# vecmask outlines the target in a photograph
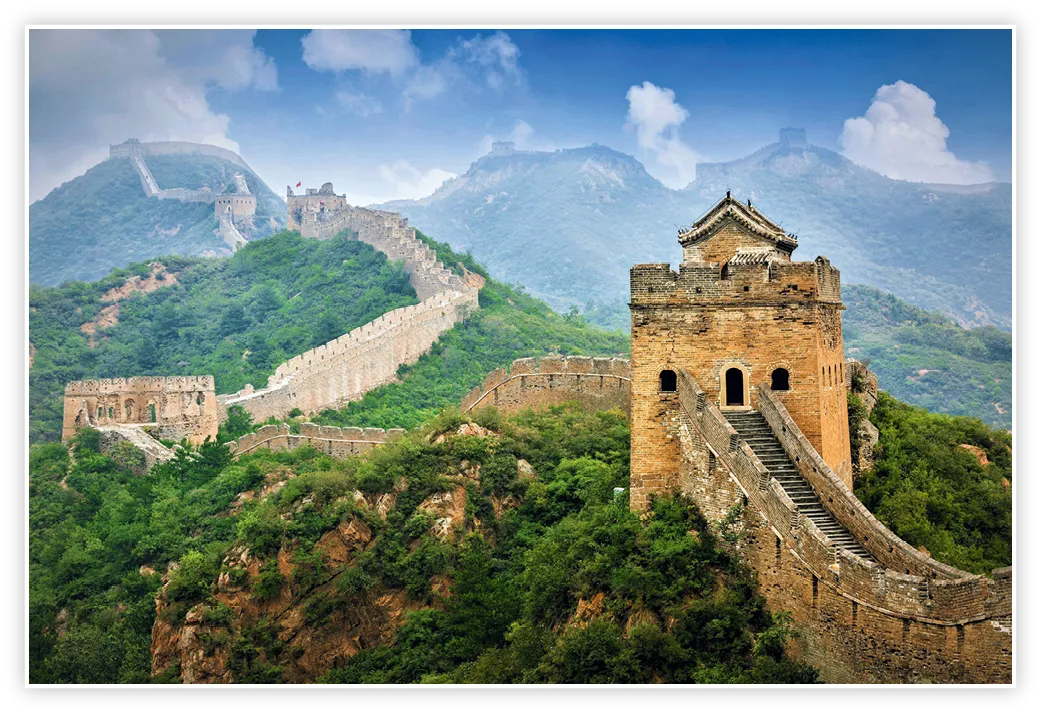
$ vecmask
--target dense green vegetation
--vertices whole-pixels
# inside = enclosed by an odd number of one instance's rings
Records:
[[[214,259],[172,257],[160,258],[167,271],[177,275],[177,284],[121,301],[118,324],[96,334],[96,346],[91,349],[79,326],[95,317],[105,306],[100,296],[136,273],[149,274],[148,264],[133,265],[94,283],[71,283],[60,288],[30,287],[30,338],[37,352],[30,374],[30,440],[53,439],[60,435],[63,388],[66,382],[84,378],[141,375],[213,374],[218,393],[233,393],[249,382],[261,389],[277,364],[374,319],[387,311],[418,301],[404,271],[368,245],[354,240],[314,241],[287,232],[249,244],[230,258]]]
[[[460,272],[462,266],[483,276],[487,280],[479,295],[481,309],[478,314],[444,334],[431,350],[414,364],[399,368],[400,383],[385,386],[368,393],[363,399],[337,411],[325,411],[310,420],[327,425],[339,425],[412,428],[429,419],[445,406],[456,404],[492,370],[507,365],[514,359],[553,353],[579,355],[628,355],[628,339],[624,333],[610,333],[590,326],[575,311],[563,316],[554,313],[542,302],[529,296],[519,289],[494,281],[470,256],[455,253],[445,244],[434,241],[417,231],[417,235],[431,246],[445,265]]]
[[[30,680],[34,682],[91,683],[148,683],[150,676],[150,634],[155,615],[154,599],[167,561],[178,561],[191,550],[205,553],[208,562],[219,555],[234,537],[234,519],[213,517],[264,475],[261,471],[233,465],[224,446],[206,445],[190,459],[184,457],[139,476],[112,457],[97,453],[97,432],[83,431],[71,459],[62,444],[48,443],[31,446],[29,480],[29,568]],[[139,566],[150,562],[160,574],[139,573]]]
[[[936,559],[968,571],[983,574],[1012,563],[1012,441],[1010,433],[993,430],[976,419],[938,415],[903,403],[882,392],[869,418],[880,431],[874,467],[855,482],[856,496],[892,531],[914,546],[924,546]],[[989,464],[981,465],[974,453],[962,444],[982,449]]]
[[[843,336],[847,354],[868,364],[879,380],[880,387],[902,401],[936,412],[978,418],[995,427],[1012,429],[1012,335],[993,327],[964,329],[944,315],[923,310],[886,293],[865,286],[848,286],[843,289],[843,298],[847,308],[843,315]]]
[[[111,159],[98,164],[81,176],[63,184],[29,207],[30,239],[29,246],[30,282],[35,285],[56,285],[69,280],[98,280],[115,268],[164,254],[197,255],[206,250],[224,250],[228,248],[218,235],[213,204],[147,198],[129,159]],[[210,186],[223,188],[235,171],[243,172],[251,190],[258,198],[257,214],[250,225],[241,230],[251,238],[267,236],[286,225],[285,203],[254,175],[227,161],[199,154],[148,157],[147,162],[161,188]]]
[[[198,602],[207,602],[206,621],[222,627],[237,682],[283,681],[293,659],[264,622],[233,621],[229,610],[212,599],[223,552],[238,542],[269,561],[283,548],[295,564],[290,582],[267,564],[249,585],[257,599],[271,598],[287,585],[306,602],[305,617],[320,637],[322,623],[335,608],[369,606],[381,592],[403,590],[419,609],[408,615],[392,646],[368,649],[324,677],[334,682],[813,682],[814,670],[784,658],[785,619],[767,614],[750,574],[718,546],[714,533],[690,503],[670,497],[660,499],[645,523],[628,511],[627,497],[613,491],[627,485],[629,429],[623,415],[561,407],[504,418],[490,410],[477,415],[478,421],[495,432],[489,437],[453,435],[463,417],[449,412],[407,438],[360,458],[337,461],[308,449],[276,454],[264,451],[232,463],[223,447],[211,444],[138,477],[96,450],[96,433],[82,431],[73,461],[57,443],[32,446],[30,464],[30,677],[33,682],[148,682],[150,632],[160,575],[139,568],[180,561],[165,595],[170,622]],[[481,463],[479,479],[467,485],[466,521],[455,536],[443,540],[427,532],[431,520],[416,508],[427,496],[456,486],[445,476],[459,469]],[[315,545],[325,531],[358,516],[374,530],[369,547],[327,587],[318,585],[332,574]],[[247,503],[238,514],[225,512],[238,493],[259,485],[270,471],[288,469],[297,475],[277,494]],[[409,484],[385,518],[345,497],[357,488],[371,496],[402,482]],[[602,593],[601,606],[572,625],[580,599],[589,602]],[[430,588],[438,576],[451,580],[451,595],[443,601]],[[538,476],[518,479],[517,458],[527,458]],[[497,515],[491,498],[515,502]],[[167,671],[156,681],[177,681],[176,671]],[[430,437],[439,432],[453,434],[437,443]]]

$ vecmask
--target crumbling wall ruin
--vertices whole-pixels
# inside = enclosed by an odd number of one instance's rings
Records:
[[[217,401],[214,391],[214,380],[212,376],[151,377],[147,376],[76,381],[67,384],[64,397],[63,440],[72,436],[78,428],[111,426],[128,427],[147,427],[154,436],[176,440],[187,438],[193,443],[200,443],[208,437],[216,437],[219,422],[217,418]]]

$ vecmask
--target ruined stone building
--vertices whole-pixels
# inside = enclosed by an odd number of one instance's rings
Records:
[[[91,427],[102,429],[115,428],[147,428],[155,437],[173,440],[188,438],[191,443],[201,443],[207,436],[215,437],[219,426],[213,376],[145,377],[98,379],[70,382],[65,388],[63,426],[63,440],[72,436],[78,428]]]

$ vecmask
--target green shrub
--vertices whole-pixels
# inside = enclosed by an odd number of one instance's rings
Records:
[[[261,601],[267,601],[278,597],[287,581],[280,571],[276,560],[272,560],[261,566],[257,578],[254,582],[252,588],[252,595]]]
[[[188,602],[197,600],[208,595],[212,588],[217,571],[217,566],[215,562],[196,550],[190,550],[180,559],[178,568],[172,572],[166,591],[168,601],[181,601]]]

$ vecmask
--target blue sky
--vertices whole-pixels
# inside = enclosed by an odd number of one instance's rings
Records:
[[[492,30],[372,31],[35,31],[30,38],[30,163],[32,200],[103,158],[107,145],[129,137],[207,141],[236,148],[277,192],[298,181],[312,187],[330,179],[357,202],[427,195],[446,177],[460,173],[496,139],[515,139],[519,148],[547,150],[598,143],[635,155],[665,184],[678,188],[694,178],[697,161],[736,159],[774,140],[781,126],[805,126],[810,142],[845,153],[851,159],[899,179],[964,183],[1011,179],[1012,32],[1005,30]]]

